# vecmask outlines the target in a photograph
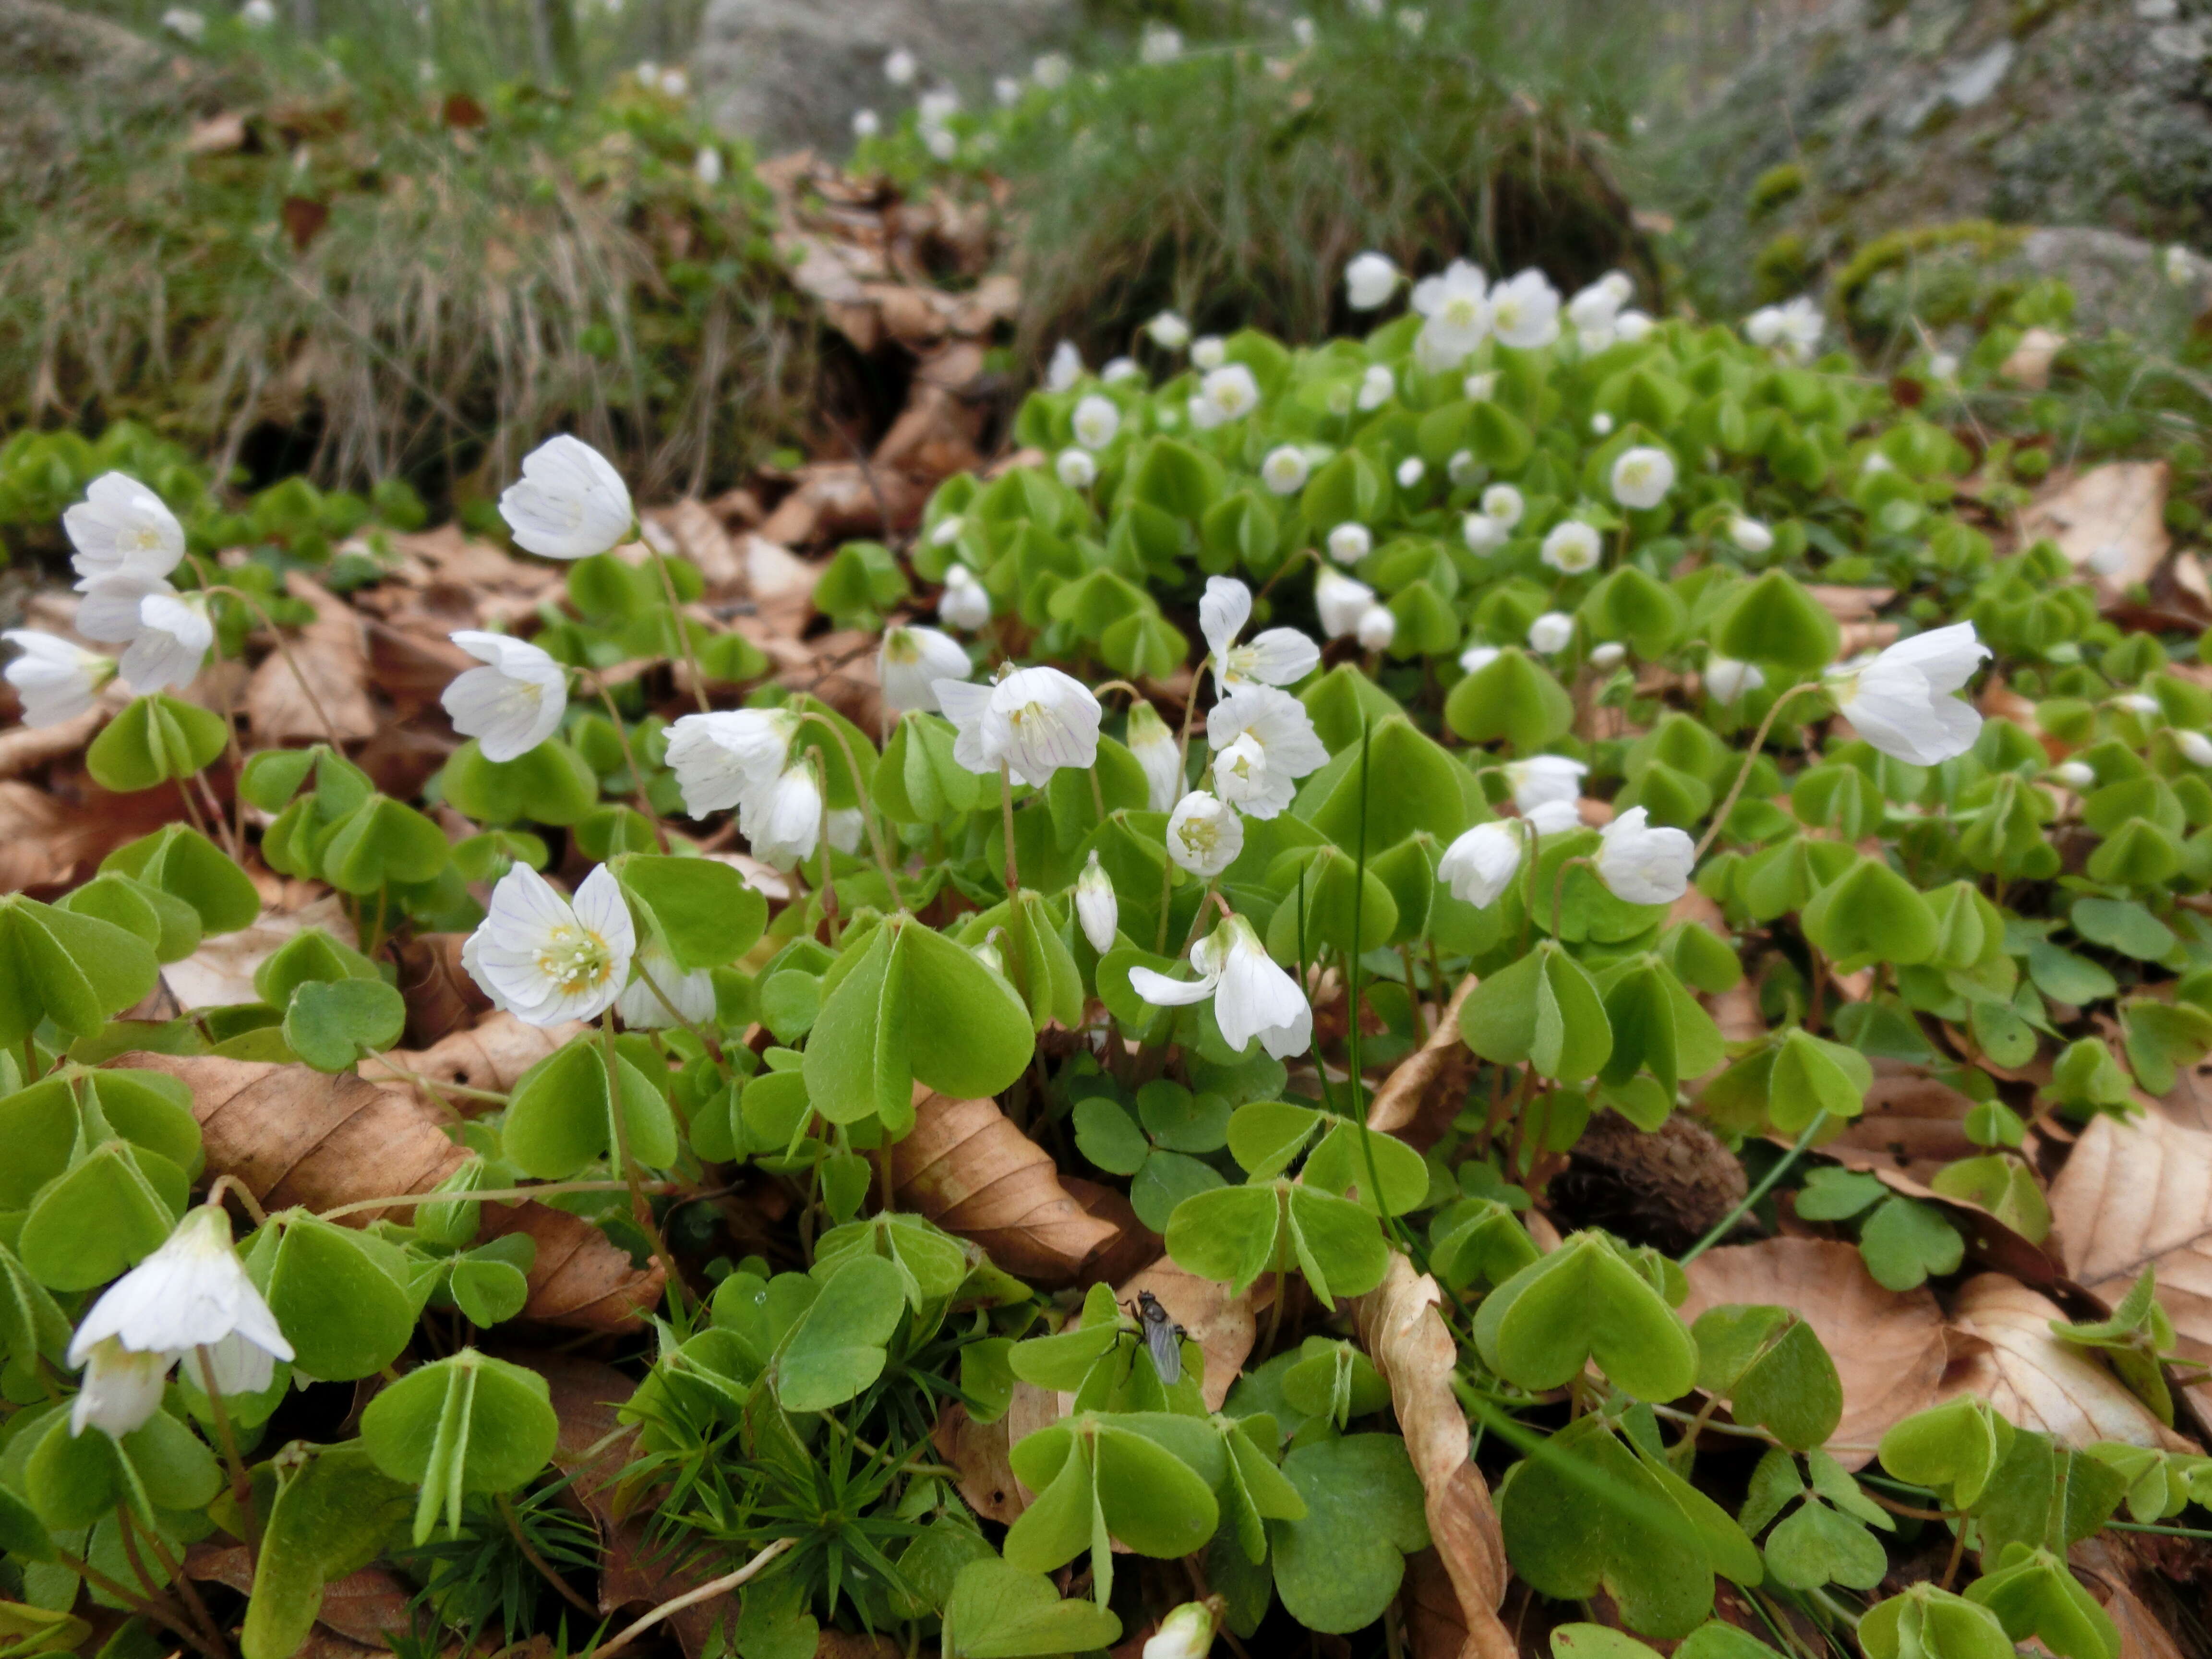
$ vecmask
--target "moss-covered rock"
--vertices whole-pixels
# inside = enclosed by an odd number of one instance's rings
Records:
[[[2156,304],[2160,244],[2212,246],[2212,0],[1839,0],[1779,33],[1663,145],[1663,173],[1692,293],[1715,311],[1735,311],[1771,295],[1786,265],[1837,282],[1852,305],[1887,314],[1906,287],[1971,313],[1984,309],[1990,289],[2061,274],[2081,291],[2082,307],[2137,326],[2176,307]],[[2063,236],[2029,246],[1994,234],[1994,225],[2087,227],[2123,234],[2117,241]]]

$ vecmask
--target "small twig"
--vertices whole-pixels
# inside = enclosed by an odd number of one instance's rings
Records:
[[[593,1659],[605,1659],[654,1626],[685,1608],[712,1599],[741,1587],[799,1541],[787,1537],[769,1543],[744,1566],[731,1573],[714,1579],[659,1605],[595,1650]]]

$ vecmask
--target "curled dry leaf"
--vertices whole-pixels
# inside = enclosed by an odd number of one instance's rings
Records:
[[[1000,1267],[1019,1276],[1059,1285],[1072,1281],[1087,1260],[1116,1235],[1113,1224],[1089,1214],[1060,1185],[1052,1156],[1020,1132],[991,1099],[954,1100],[917,1085],[915,1092],[915,1127],[890,1153],[898,1206],[914,1209],[945,1230],[982,1246]]]
[[[2118,1302],[2146,1267],[2156,1267],[2159,1300],[2173,1322],[2184,1354],[2198,1360],[2212,1359],[2212,1135],[2152,1115],[2130,1123],[2101,1115],[2089,1122],[2051,1192],[2054,1225],[2069,1276],[2108,1305]]]
[[[975,1423],[964,1405],[954,1401],[945,1407],[932,1432],[933,1445],[945,1461],[958,1472],[957,1485],[963,1498],[980,1516],[1009,1525],[1027,1508],[1028,1495],[1011,1471],[1009,1424],[1005,1415],[989,1424]],[[1017,1382],[1017,1389],[1034,1387]]]
[[[1115,1228],[1115,1235],[1093,1251],[1078,1274],[1078,1283],[1085,1286],[1097,1282],[1120,1285],[1164,1255],[1164,1240],[1145,1226],[1123,1190],[1062,1172],[1060,1176],[1062,1187],[1086,1212]]]
[[[2183,1650],[2164,1626],[2130,1588],[2118,1584],[2103,1605],[2118,1631],[2120,1641],[2119,1659],[2183,1659]]]
[[[1441,1139],[1462,1106],[1474,1058],[1461,1036],[1459,1010],[1479,981],[1471,975],[1464,978],[1433,1024],[1428,1038],[1418,1050],[1400,1064],[1376,1092],[1370,1108],[1369,1127],[1397,1135],[1423,1152]]]
[[[226,1174],[237,1178],[266,1210],[300,1205],[319,1212],[364,1199],[428,1191],[463,1163],[466,1155],[444,1132],[445,1117],[411,1091],[388,1090],[352,1074],[325,1075],[303,1066],[130,1052],[112,1063],[179,1078],[191,1089],[211,1179]],[[659,1297],[664,1276],[658,1264],[641,1270],[603,1232],[571,1213],[526,1200],[520,1204],[487,1203],[483,1211],[485,1237],[526,1231],[537,1245],[536,1259],[528,1273],[524,1318],[596,1331],[632,1330]],[[384,1215],[404,1220],[407,1206],[343,1218],[356,1226]]]
[[[305,742],[344,743],[364,740],[376,734],[379,722],[368,695],[368,658],[360,619],[343,602],[296,571],[288,578],[288,591],[314,607],[316,619],[268,655],[254,672],[246,690],[244,709],[260,746]]]
[[[1360,1340],[1389,1386],[1409,1456],[1425,1491],[1425,1509],[1435,1549],[1456,1594],[1462,1637],[1456,1659],[1515,1659],[1516,1642],[1498,1615],[1510,1577],[1500,1527],[1486,1481],[1469,1456],[1469,1428],[1450,1385],[1458,1359],[1456,1345],[1437,1310],[1442,1296],[1433,1279],[1417,1273],[1404,1256],[1394,1253],[1383,1285],[1358,1301],[1355,1310]]]
[[[111,795],[88,784],[70,794],[16,780],[0,780],[0,892],[58,887],[88,877],[96,863],[121,844],[156,830],[179,814],[173,788],[152,789],[129,795]]]
[[[1263,1291],[1258,1281],[1242,1296],[1234,1294],[1228,1285],[1189,1273],[1164,1257],[1134,1275],[1116,1289],[1118,1300],[1134,1301],[1142,1291],[1150,1291],[1205,1353],[1205,1375],[1202,1394],[1209,1410],[1218,1411],[1252,1350],[1257,1333],[1256,1312],[1273,1299],[1272,1279]]]
[[[2051,1323],[2066,1318],[2063,1310],[2037,1291],[2002,1274],[1984,1273],[1960,1287],[1954,1309],[1954,1330],[1980,1342],[1967,1348],[1948,1370],[1942,1392],[1943,1398],[1968,1395],[1986,1399],[2017,1426],[2039,1430],[2076,1449],[2106,1441],[2193,1451],[2192,1443],[2168,1429],[2100,1361],[2052,1335]]]
[[[316,926],[349,945],[356,944],[356,931],[335,895],[327,895],[306,908],[289,910],[268,908],[256,923],[236,932],[209,939],[190,956],[165,966],[161,976],[181,1009],[187,1011],[259,1001],[253,975],[274,951],[307,928]]]
[[[1827,1449],[1849,1469],[1864,1467],[1886,1429],[1934,1402],[1944,1379],[1947,1352],[1943,1318],[1935,1296],[1923,1286],[1899,1294],[1875,1281],[1855,1245],[1830,1240],[1777,1238],[1710,1251],[1688,1266],[1689,1295],[1680,1311],[1689,1322],[1711,1307],[1726,1304],[1778,1305],[1795,1310],[1810,1326],[1835,1364],[1843,1391],[1843,1414]]]

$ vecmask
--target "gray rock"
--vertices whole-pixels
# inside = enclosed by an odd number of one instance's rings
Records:
[[[693,73],[712,119],[724,132],[750,139],[768,153],[808,144],[840,155],[851,143],[851,116],[864,106],[889,116],[909,105],[922,88],[950,83],[971,104],[988,98],[996,76],[1025,74],[1036,57],[1066,40],[1083,21],[1082,0],[708,0],[693,63]],[[897,48],[914,53],[920,70],[912,85],[902,88],[886,82],[884,61]]]
[[[2118,258],[2109,244],[2075,241],[2043,247],[2099,292],[2082,309],[2133,315],[2142,307],[2116,296],[2159,277],[2152,252],[2172,241],[2212,250],[2212,0],[1832,0],[1781,29],[1675,134],[1665,169],[1696,295],[1712,310],[1734,313],[1837,270],[1893,232],[1987,220],[2007,225],[2077,227],[2120,233],[2137,252]]]

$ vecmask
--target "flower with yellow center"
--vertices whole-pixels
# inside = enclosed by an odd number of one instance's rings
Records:
[[[634,925],[615,877],[603,866],[592,870],[570,902],[527,866],[517,865],[495,886],[485,920],[473,937],[471,971],[485,991],[524,1022],[541,1026],[593,1018],[616,1003],[629,979],[636,944]]]

